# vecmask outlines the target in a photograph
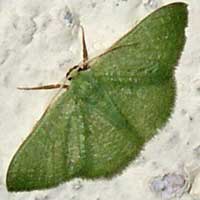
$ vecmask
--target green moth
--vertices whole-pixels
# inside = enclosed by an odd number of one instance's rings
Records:
[[[26,191],[49,188],[77,177],[92,179],[103,177],[111,177],[119,173],[139,154],[145,143],[151,139],[156,133],[158,129],[163,127],[171,114],[174,105],[176,90],[174,71],[184,46],[185,40],[185,28],[187,25],[187,5],[183,3],[173,3],[159,9],[147,17],[139,24],[120,39],[107,51],[101,55],[90,60],[87,60],[87,52],[84,51],[83,65],[75,66],[68,74],[72,78],[70,86],[51,104],[35,126],[32,132],[21,146],[11,161],[7,174],[7,187],[9,191]]]

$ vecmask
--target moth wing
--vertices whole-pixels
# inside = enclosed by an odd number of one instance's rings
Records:
[[[72,88],[79,96],[79,101],[84,110],[88,133],[87,137],[88,155],[87,160],[89,164],[87,166],[87,177],[109,177],[121,171],[132,160],[136,157],[142,148],[145,142],[149,140],[157,131],[165,125],[172,112],[175,100],[176,88],[174,72],[184,46],[185,40],[185,28],[187,25],[187,6],[183,3],[174,3],[161,8],[146,18],[127,34],[112,46],[107,52],[93,60],[89,64],[92,70],[81,73],[73,83]]]
[[[81,128],[77,126],[79,115],[79,111],[74,98],[70,91],[68,92],[64,92],[47,111],[35,126],[32,132],[23,143],[11,161],[7,174],[7,187],[9,191],[23,191],[48,188],[58,184],[73,177],[76,172],[80,170],[79,168],[81,160],[80,157],[80,148],[81,132],[82,132]]]

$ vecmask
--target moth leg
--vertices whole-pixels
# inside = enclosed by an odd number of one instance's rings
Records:
[[[16,89],[23,90],[40,90],[53,89],[57,89],[62,88],[60,89],[66,88],[67,90],[69,86],[64,84],[51,84],[49,85],[40,86],[32,87],[19,87]]]
[[[69,70],[66,74],[66,78],[69,80],[71,80],[70,74],[73,73],[71,72],[77,69],[80,69],[80,66],[78,65],[76,65],[71,68]]]

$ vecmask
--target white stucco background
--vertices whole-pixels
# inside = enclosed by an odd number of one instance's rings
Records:
[[[15,88],[21,86],[33,86],[59,82],[65,75],[68,68],[81,61],[82,46],[78,26],[80,22],[84,26],[89,54],[92,57],[101,53],[146,15],[162,5],[176,1],[168,0],[110,0],[42,0],[0,0],[0,200],[125,200],[155,200],[174,196],[168,190],[167,194],[160,194],[150,187],[152,181],[159,176],[179,174],[191,186],[190,190],[179,188],[180,195],[174,199],[189,200],[200,200],[200,194],[200,21],[200,0],[185,0],[189,5],[189,24],[186,32],[187,39],[184,51],[177,67],[176,75],[178,90],[175,110],[169,122],[145,147],[139,158],[135,161],[120,175],[110,180],[84,181],[80,179],[75,179],[50,190],[16,193],[7,192],[5,183],[7,168],[12,157],[20,145],[28,135],[36,122],[40,117],[56,91],[20,91]]]

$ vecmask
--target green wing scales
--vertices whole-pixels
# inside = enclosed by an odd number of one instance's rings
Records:
[[[7,187],[9,191],[21,191],[50,188],[75,177],[89,178],[106,177],[110,177],[120,172],[127,166],[129,162],[135,158],[148,140],[157,132],[157,129],[162,128],[168,119],[173,108],[175,97],[175,87],[174,70],[183,48],[185,41],[185,28],[187,24],[187,6],[183,3],[175,3],[166,6],[156,11],[145,19],[138,25],[113,45],[109,51],[94,59],[89,63],[90,69],[85,71],[81,71],[72,81],[69,89],[60,96],[39,121],[30,135],[25,141],[15,155],[9,167],[7,178]]]

